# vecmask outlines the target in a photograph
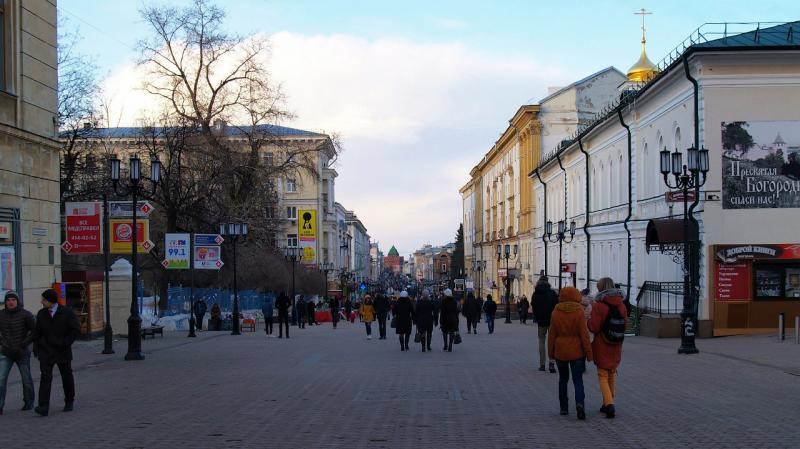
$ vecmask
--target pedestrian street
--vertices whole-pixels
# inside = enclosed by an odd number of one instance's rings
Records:
[[[536,325],[504,324],[499,320],[494,335],[488,335],[483,321],[476,336],[462,333],[463,342],[450,353],[442,352],[441,334],[434,330],[433,352],[424,353],[412,342],[410,352],[403,352],[392,329],[387,340],[367,340],[362,323],[341,323],[335,331],[329,324],[290,329],[291,339],[266,338],[261,324],[256,333],[199,332],[197,339],[188,339],[184,332],[166,332],[165,337],[143,341],[145,361],[123,361],[126,340],[115,341],[116,355],[101,355],[102,341],[79,342],[75,344],[76,411],[64,414],[57,406],[63,398],[57,373],[54,382],[51,416],[44,418],[19,410],[22,402],[18,373],[13,370],[9,382],[5,414],[0,418],[5,448],[449,448],[591,447],[596,448],[694,448],[797,447],[800,387],[799,346],[762,337],[734,337],[698,341],[699,355],[677,355],[678,339],[626,338],[617,385],[617,417],[609,420],[598,412],[601,402],[594,364],[585,373],[587,420],[576,420],[571,386],[570,416],[559,416],[556,374],[537,372]],[[34,380],[38,382],[38,363],[34,360]]]

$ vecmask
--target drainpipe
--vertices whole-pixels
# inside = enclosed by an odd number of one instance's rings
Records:
[[[628,212],[624,222],[624,227],[627,233],[627,246],[628,252],[627,275],[626,299],[630,300],[632,270],[631,263],[631,254],[632,250],[631,243],[631,231],[628,225],[632,215],[632,184],[631,179],[633,174],[632,171],[632,137],[630,128],[624,121],[622,114],[622,106],[617,108],[617,112],[620,123],[627,131],[628,161]]]
[[[564,221],[566,226],[568,222],[567,220],[568,210],[567,192],[568,186],[567,177],[567,173],[561,161],[559,152],[557,152],[556,157],[559,166],[564,173]],[[561,274],[562,253],[563,241],[559,241],[559,265],[558,269],[559,285],[561,285],[561,281],[562,273]]]
[[[699,306],[699,253],[700,249],[699,240],[699,224],[694,215],[694,209],[698,206],[700,197],[700,189],[699,182],[695,189],[695,198],[688,210],[689,219],[694,225],[697,230],[697,244],[693,245],[690,255],[690,265],[692,274],[692,278],[694,285],[692,285],[692,293],[698,297],[694,304],[694,312],[697,313]],[[693,84],[694,122],[694,143],[699,150],[700,147],[699,124],[699,86],[697,80],[691,76],[687,57],[684,53],[682,60],[686,78]]]
[[[544,200],[543,209],[544,213],[543,226],[547,219],[547,185],[542,179],[540,174],[540,170],[537,168],[535,172],[540,182],[543,186],[544,195],[543,196]],[[547,277],[548,273],[548,251],[547,253],[548,243],[545,238],[541,238],[544,244],[544,272]]]
[[[591,183],[590,174],[590,156],[584,149],[581,138],[578,138],[579,148],[585,159],[585,177],[586,181],[585,192],[586,196],[585,207],[585,220],[583,230],[586,237],[586,252],[587,256],[586,279],[586,288],[590,288],[591,270],[591,235],[589,231],[590,197],[591,190],[590,187]]]

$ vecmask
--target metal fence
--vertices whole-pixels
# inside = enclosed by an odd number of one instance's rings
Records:
[[[233,303],[234,295],[233,290],[229,289],[205,288],[194,288],[194,295],[195,301],[202,299],[206,302],[209,311],[214,303],[219,305],[223,313],[231,313],[233,309]],[[188,313],[191,306],[191,289],[188,287],[178,286],[176,287],[169,287],[167,305],[162,314],[168,316]],[[260,310],[266,298],[269,297],[276,298],[277,294],[270,292],[266,293],[249,290],[239,290],[239,308],[241,311],[248,310]]]
[[[682,282],[658,282],[646,281],[641,288],[638,297],[638,308],[640,314],[658,314],[660,318],[664,314],[679,314],[683,308],[684,286]]]

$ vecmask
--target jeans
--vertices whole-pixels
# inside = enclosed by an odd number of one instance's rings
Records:
[[[494,315],[490,315],[486,314],[486,320],[488,328],[489,333],[493,333],[494,331],[494,319],[495,319]]]
[[[368,336],[371,336],[372,327],[371,326],[372,323],[370,322],[365,322],[366,332]]]
[[[572,380],[575,392],[575,399],[576,405],[583,406],[585,397],[582,376],[585,369],[585,359],[579,359],[570,361],[564,361],[556,360],[559,376],[559,402],[562,410],[567,410],[569,401],[567,391],[567,386],[571,370],[572,376]]]
[[[30,369],[30,354],[27,354],[22,360],[15,362],[4,355],[0,354],[0,410],[4,409],[7,382],[9,374],[13,364],[17,365],[23,385],[23,396],[25,405],[32,405],[34,401],[35,393],[33,382]]]
[[[271,335],[273,331],[273,316],[267,316],[263,319],[265,319],[265,331],[267,335]]]
[[[538,338],[539,358],[540,366],[545,366],[547,361],[546,340],[547,334],[550,326],[538,326]]]
[[[387,316],[385,315],[381,316],[380,313],[377,318],[378,322],[379,330],[379,336],[382,340],[386,338],[386,322]]]
[[[42,361],[40,358],[40,365],[41,375],[39,393],[39,406],[48,409],[49,405],[51,389],[53,377],[52,373],[55,365],[57,365],[61,376],[65,402],[69,403],[74,401],[75,392],[74,379],[70,361],[64,362],[56,362],[52,360],[48,360]]]

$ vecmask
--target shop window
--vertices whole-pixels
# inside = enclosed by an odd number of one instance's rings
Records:
[[[754,299],[759,300],[792,299],[800,299],[800,265],[794,264],[757,264],[754,265]]]
[[[11,290],[18,291],[18,252],[15,243],[15,232],[14,223],[10,221],[0,221],[0,301],[4,297],[6,292]]]

